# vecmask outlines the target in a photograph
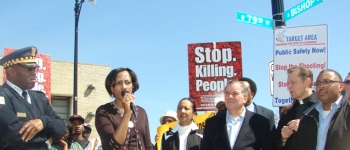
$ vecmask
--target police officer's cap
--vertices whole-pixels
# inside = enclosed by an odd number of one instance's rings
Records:
[[[38,67],[37,63],[36,65],[36,60],[35,60],[37,52],[37,48],[33,46],[28,46],[30,47],[23,48],[15,51],[5,56],[1,59],[0,60],[0,65],[1,65],[5,68],[9,67],[9,66],[17,64],[21,64],[22,66],[31,67]]]

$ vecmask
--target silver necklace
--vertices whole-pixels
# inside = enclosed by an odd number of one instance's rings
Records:
[[[118,115],[119,113],[122,118],[124,114],[124,110],[123,109],[118,107],[116,103],[115,105],[115,102],[111,102],[111,103],[113,106],[115,110],[116,108]]]

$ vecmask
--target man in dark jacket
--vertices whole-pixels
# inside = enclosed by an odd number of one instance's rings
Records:
[[[30,90],[32,89],[37,81],[36,77],[36,73],[38,66],[35,59],[38,50],[34,47],[27,47],[13,52],[3,57],[0,61],[0,65],[2,65],[6,71],[6,75],[7,79],[0,89],[0,138],[10,149],[27,150],[38,150],[47,149],[46,141],[52,136],[54,142],[57,142],[66,132],[66,126],[61,118],[56,114],[43,92]]]
[[[342,79],[339,73],[330,69],[326,69],[322,70],[318,76],[316,83],[316,90],[317,96],[320,102],[311,107],[303,113],[305,114],[300,121],[299,128],[296,134],[292,144],[293,144],[292,149],[295,150],[350,150],[350,110],[349,112],[350,103],[348,100],[346,91],[343,91],[343,86]]]
[[[248,89],[242,82],[238,81],[229,81],[226,86],[224,90],[225,94],[224,96],[225,102],[227,109],[218,112],[215,116],[210,118],[206,120],[203,138],[200,149],[203,150],[269,150],[273,150],[273,146],[269,122],[267,118],[256,113],[251,112],[246,110],[244,103],[246,103],[248,95]]]
[[[344,82],[344,90],[346,90],[348,94],[348,99],[350,99],[350,71],[345,78],[343,84]]]
[[[287,87],[290,93],[291,97],[293,97],[294,101],[290,109],[280,116],[280,120],[279,120],[277,129],[274,137],[275,145],[277,149],[290,149],[291,145],[291,142],[293,138],[293,132],[298,130],[297,126],[288,126],[291,124],[298,124],[303,112],[304,111],[315,103],[317,102],[317,98],[315,94],[314,95],[312,91],[313,79],[313,74],[311,70],[307,68],[303,67],[296,67],[287,70],[288,74],[288,79],[287,81],[288,85]]]

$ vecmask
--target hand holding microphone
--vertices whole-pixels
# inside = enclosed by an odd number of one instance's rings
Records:
[[[135,117],[136,117],[135,108],[133,102],[130,103],[130,108],[132,111]],[[122,97],[124,97],[126,93],[129,93],[129,91],[125,89],[124,90],[123,89],[121,93]],[[128,97],[126,100],[130,100]]]

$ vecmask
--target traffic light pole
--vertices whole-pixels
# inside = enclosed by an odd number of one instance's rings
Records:
[[[284,4],[283,0],[271,0],[272,12],[272,14],[274,22],[274,28],[285,28],[286,26],[286,24],[283,17],[284,11]],[[284,107],[279,107],[279,116],[281,116],[282,112],[282,108]]]
[[[284,28],[286,25],[286,24],[283,17],[284,9],[284,4],[283,0],[271,0],[272,12],[272,14],[274,22],[274,27],[280,28]]]

